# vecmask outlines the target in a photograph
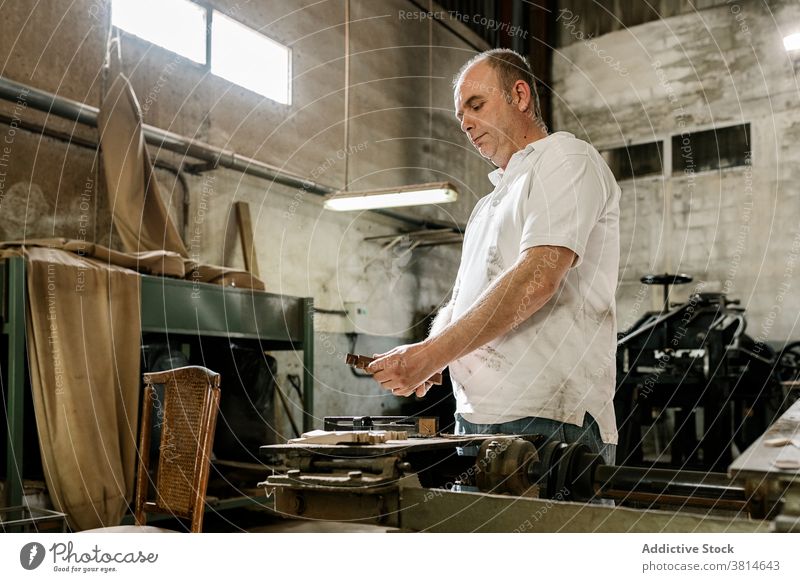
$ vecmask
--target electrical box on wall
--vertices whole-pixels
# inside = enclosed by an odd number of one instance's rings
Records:
[[[355,302],[344,302],[344,308],[347,313],[345,325],[346,329],[345,333],[366,333],[367,325],[367,318],[368,314],[366,306],[363,304]]]

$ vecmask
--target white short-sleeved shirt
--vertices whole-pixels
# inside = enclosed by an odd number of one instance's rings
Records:
[[[467,311],[501,273],[513,265],[523,251],[536,246],[549,245],[569,248],[578,256],[553,298],[536,313],[504,335],[450,364],[458,412],[471,423],[494,424],[531,416],[542,417],[581,426],[587,411],[597,420],[604,443],[617,444],[614,409],[616,333],[615,295],[619,260],[619,188],[605,161],[591,145],[563,131],[540,139],[514,154],[504,171],[499,169],[489,175],[495,191],[479,200],[468,222],[453,298],[453,319]]]

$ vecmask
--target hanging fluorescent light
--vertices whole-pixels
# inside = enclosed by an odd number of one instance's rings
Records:
[[[328,196],[325,201],[324,206],[327,210],[342,211],[367,210],[384,208],[447,203],[456,201],[458,193],[454,185],[448,182],[434,182],[400,187],[351,192],[347,191],[340,191]]]
[[[800,33],[796,33],[784,37],[783,41],[786,52],[800,50]]]

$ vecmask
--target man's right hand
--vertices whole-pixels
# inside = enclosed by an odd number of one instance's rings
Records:
[[[414,394],[418,397],[424,397],[433,385],[433,382],[427,381],[415,389]]]
[[[367,367],[367,371],[373,374],[374,379],[380,383],[383,388],[398,396],[409,396],[413,394],[424,395],[432,384],[432,378],[443,366],[447,359],[441,356],[430,344],[431,339],[421,343],[399,346],[384,354],[376,354],[373,362]]]

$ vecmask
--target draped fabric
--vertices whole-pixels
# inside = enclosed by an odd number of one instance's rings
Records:
[[[78,530],[119,524],[133,496],[136,461],[136,443],[140,386],[140,343],[139,276],[136,272],[56,249],[26,246],[24,253],[27,259],[27,343],[32,393],[46,483],[55,507],[68,515],[70,525]]]
[[[172,251],[188,258],[188,252],[163,202],[144,138],[141,109],[129,82],[123,75],[118,75],[103,100],[98,117],[103,164],[113,221],[125,250],[131,252],[162,250]]]

